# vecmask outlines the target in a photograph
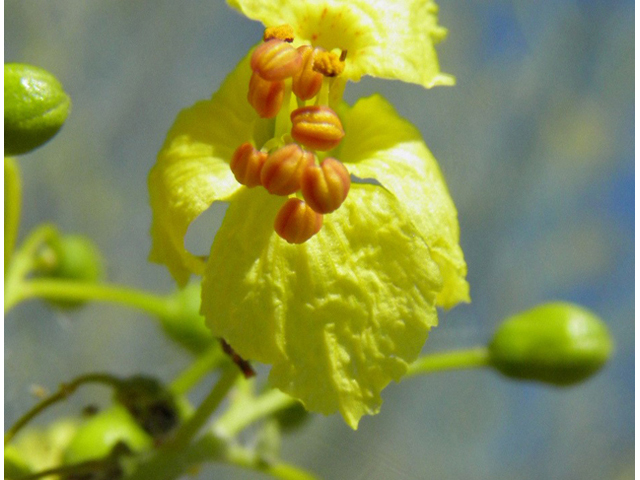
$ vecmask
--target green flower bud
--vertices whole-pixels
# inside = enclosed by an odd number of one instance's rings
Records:
[[[13,63],[4,65],[4,103],[5,141],[4,152],[5,156],[24,154],[44,144],[56,134],[64,123],[70,111],[71,101],[60,83],[52,74],[41,68],[24,64]]]
[[[497,330],[489,345],[490,363],[499,371],[505,375],[517,379],[534,380],[559,385],[570,385],[586,379],[600,369],[607,361],[612,351],[613,343],[605,324],[592,313],[580,307],[567,303],[550,303],[515,315],[507,319]]]
[[[192,283],[177,291],[169,297],[170,307],[165,315],[160,318],[162,327],[167,336],[180,345],[195,354],[200,353],[212,345],[215,340],[210,330],[206,327],[204,317],[200,315],[201,293],[201,286],[197,283]]]
[[[22,455],[16,447],[12,445],[7,445],[4,450],[4,477],[9,479],[24,476],[30,474],[31,470]]]
[[[47,245],[50,250],[43,251],[41,257],[41,266],[46,274],[58,278],[93,283],[101,279],[103,275],[103,261],[100,252],[93,242],[86,237],[78,235],[64,235],[51,240]]]
[[[103,458],[109,455],[117,444],[124,443],[131,451],[136,452],[151,448],[153,444],[152,438],[138,425],[129,413],[123,406],[115,405],[91,418],[79,428],[66,450],[64,456],[64,464],[74,464]]]
[[[121,386],[116,390],[115,399],[124,406],[139,426],[147,433],[155,438],[162,438],[172,431],[180,422],[180,412],[176,401],[172,393],[159,381],[151,377],[135,376],[122,382]]]
[[[104,267],[102,257],[98,248],[90,239],[81,235],[65,235],[52,238],[38,254],[38,274],[44,276],[89,283],[96,283],[103,278]],[[81,301],[59,300],[47,300],[52,305],[59,308],[76,308],[82,306],[85,302]]]
[[[38,266],[40,275],[82,282],[95,283],[102,279],[104,270],[101,253],[92,241],[86,237],[78,235],[67,235],[57,237],[48,242],[39,254],[39,262]],[[72,308],[80,306],[85,302],[77,301],[64,301],[56,300],[49,303],[61,308]]]

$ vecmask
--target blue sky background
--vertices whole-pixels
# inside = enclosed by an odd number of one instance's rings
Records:
[[[462,245],[467,258],[473,302],[441,314],[441,325],[432,332],[424,352],[484,344],[502,318],[542,302],[559,299],[580,303],[595,311],[608,323],[617,344],[614,358],[598,376],[575,388],[559,389],[510,381],[488,371],[454,372],[390,385],[383,395],[385,403],[379,416],[363,419],[358,433],[350,431],[340,418],[315,416],[305,428],[284,440],[283,456],[328,478],[361,479],[624,479],[634,477],[634,4],[630,1],[543,1],[441,2],[440,23],[450,29],[448,39],[438,47],[442,69],[456,76],[457,86],[432,89],[367,78],[347,88],[348,101],[379,91],[418,127],[443,169],[459,211]],[[62,132],[47,146],[19,159],[24,178],[23,233],[40,222],[53,221],[66,231],[92,236],[108,260],[109,280],[163,293],[174,286],[165,269],[147,263],[150,217],[146,177],[167,131],[180,110],[212,94],[237,61],[261,37],[262,28],[228,9],[222,1],[70,1],[6,0],[5,5],[5,60],[32,63],[54,72],[71,95],[74,109]],[[53,312],[35,301],[18,307],[5,321],[5,420],[9,425],[32,401],[28,388],[35,383],[51,387],[82,372],[108,370],[123,375],[142,372],[169,380],[188,364],[188,357],[161,337],[154,323],[142,314],[107,305],[92,305],[72,313]],[[258,474],[214,466],[203,468],[201,478],[263,478]],[[83,402],[102,400],[101,391],[91,389],[56,412],[74,413]],[[188,238],[193,250],[207,252],[213,237],[204,229]]]

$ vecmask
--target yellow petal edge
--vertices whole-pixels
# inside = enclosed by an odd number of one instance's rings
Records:
[[[294,2],[287,0],[228,0],[228,4],[251,19],[261,21],[266,27],[287,24],[293,26],[296,36],[295,44],[308,43],[330,50],[344,50],[348,52],[344,75],[348,80],[357,81],[364,75],[397,80],[418,84],[428,88],[438,85],[454,85],[455,78],[440,71],[435,45],[446,37],[447,30],[438,24],[437,17],[438,7],[433,0],[310,0]]]
[[[246,100],[246,94],[250,70],[247,56],[226,79],[217,93],[209,101],[201,101],[180,113],[169,132],[155,164],[149,173],[148,184],[153,218],[151,228],[152,246],[149,261],[165,264],[180,285],[185,285],[191,273],[202,274],[204,270],[204,262],[187,251],[184,246],[184,237],[191,222],[215,201],[224,201],[242,186],[235,179],[229,167],[229,161],[235,149],[241,144],[252,139],[258,117]]]

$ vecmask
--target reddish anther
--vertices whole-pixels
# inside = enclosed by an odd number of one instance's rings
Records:
[[[330,150],[338,145],[345,134],[340,120],[336,113],[330,108],[326,106],[309,106],[294,110],[291,114],[292,127],[291,134],[295,141],[311,149],[316,150],[325,151]]]
[[[300,189],[300,182],[302,174],[308,165],[314,163],[314,157],[312,153],[304,151],[296,144],[289,144],[271,153],[268,157],[261,171],[261,183],[271,194],[280,195],[289,195],[296,192]]]
[[[301,200],[297,198],[290,198],[281,208],[276,217],[274,224],[274,229],[278,235],[289,243],[296,244],[304,243],[320,231],[323,219],[322,215],[317,213]]]
[[[315,164],[307,167],[303,173],[301,181],[301,188],[302,194],[307,204],[316,212],[324,214],[333,212],[343,203],[347,196],[349,191],[351,182],[349,173],[345,166],[339,161],[333,158],[326,158],[319,167]]]
[[[261,118],[272,118],[276,116],[282,106],[285,87],[284,81],[268,81],[261,78],[258,74],[254,72],[251,78],[247,97],[249,102]]]
[[[302,66],[302,58],[299,52],[290,44],[282,40],[277,39],[273,39],[263,43],[256,49],[252,55],[250,63],[252,70],[260,75],[263,79],[271,81],[278,81],[287,79],[295,75]]]
[[[242,184],[250,188],[261,185],[260,174],[267,157],[267,154],[256,149],[254,146],[247,142],[238,147],[231,158],[230,167],[237,181]]]
[[[320,91],[324,78],[322,74],[313,70],[314,58],[316,50],[306,44],[297,48],[302,58],[302,68],[293,76],[292,89],[295,95],[302,100],[307,100],[313,98]]]

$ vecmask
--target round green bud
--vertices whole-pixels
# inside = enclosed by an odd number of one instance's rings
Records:
[[[119,405],[114,406],[97,414],[85,422],[78,430],[65,451],[64,464],[73,464],[103,458],[109,455],[117,444],[125,444],[132,452],[139,452],[152,447],[153,443],[152,439],[136,422],[125,408]]]
[[[5,137],[4,156],[24,154],[44,144],[58,132],[64,123],[70,111],[71,101],[58,80],[49,72],[41,68],[25,64],[12,63],[4,65],[4,120],[5,124],[4,129]]]
[[[101,279],[104,271],[102,258],[100,252],[96,246],[89,238],[79,235],[65,235],[56,238],[47,243],[50,251],[44,251],[42,255],[44,270],[49,276],[63,279],[94,283]]]
[[[204,317],[200,315],[201,293],[201,286],[197,283],[191,283],[174,293],[168,298],[169,305],[166,314],[160,317],[162,328],[168,337],[180,345],[195,354],[200,353],[212,345],[215,340],[210,330],[206,327]]]
[[[557,385],[570,385],[584,380],[600,369],[610,357],[613,347],[613,342],[605,324],[592,313],[578,306],[567,303],[550,303],[512,316],[499,326],[489,345],[490,363],[504,375],[517,379],[534,380]]]
[[[96,283],[102,279],[104,270],[103,260],[100,252],[94,243],[86,237],[78,235],[63,235],[50,240],[44,248],[39,252],[38,265],[38,273],[43,276],[88,283]],[[52,305],[62,308],[72,308],[80,306],[85,302],[79,301],[50,300]]]
[[[4,451],[4,478],[15,478],[25,476],[31,473],[31,470],[22,455],[14,445],[6,445]]]

